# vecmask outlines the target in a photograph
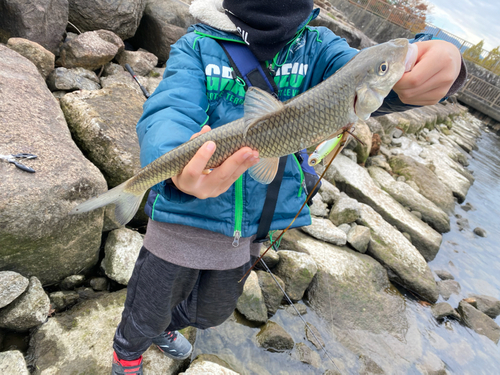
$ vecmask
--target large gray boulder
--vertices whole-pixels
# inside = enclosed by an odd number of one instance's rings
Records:
[[[10,271],[2,271],[0,274],[0,309],[8,305],[18,297],[25,291],[29,284],[29,280],[23,276],[18,273]]]
[[[436,302],[439,295],[437,286],[432,273],[424,258],[420,253],[401,233],[396,230],[368,205],[360,204],[361,217],[357,222],[371,229],[371,238],[368,247],[367,254],[379,261],[388,270],[389,278],[394,281],[417,294],[423,299],[432,303]]]
[[[414,190],[411,186],[404,182],[397,181],[387,172],[381,168],[377,167],[369,167],[368,171],[370,175],[380,186],[384,190],[403,206],[411,208],[412,211],[417,211],[421,213],[423,221],[429,225],[439,233],[444,233],[450,231],[450,220],[447,214],[432,202],[419,193]]]
[[[384,371],[378,373],[408,373],[408,364],[416,361],[421,355],[422,349],[420,336],[415,319],[405,308],[404,298],[395,290],[389,291],[391,287],[386,270],[374,259],[366,255],[311,239],[304,238],[299,241],[301,247],[306,247],[318,266],[318,271],[308,290],[307,299],[311,308],[325,320],[336,335],[338,340],[360,356],[366,356],[373,359]]]
[[[10,0],[0,0],[0,42],[5,44],[10,37],[18,37],[30,40],[39,44],[51,52],[55,52],[61,41],[67,25],[68,19],[68,0],[32,0],[28,1]]]
[[[98,30],[83,33],[71,39],[62,46],[60,56],[56,62],[66,68],[72,68],[81,67],[90,70],[95,70],[107,64],[120,52],[124,49],[124,43],[117,35],[107,30]]]
[[[27,368],[25,360],[23,355],[20,351],[16,350],[1,352],[0,355],[0,373],[3,375],[29,375],[30,373]]]
[[[405,177],[407,181],[414,181],[420,190],[420,193],[435,204],[445,212],[449,213],[453,212],[455,203],[452,190],[440,181],[434,172],[423,164],[416,161],[411,157],[403,155],[397,155],[389,158],[389,163],[394,173]]]
[[[413,244],[424,256],[425,260],[432,260],[438,252],[442,239],[441,235],[410,213],[388,194],[376,186],[367,171],[343,155],[339,155],[333,162],[329,171],[329,176],[335,180],[337,186],[348,195],[360,202],[370,205],[376,211],[389,223],[396,226],[400,231],[409,233],[412,239]]]
[[[17,299],[14,302],[0,310],[0,327],[16,331],[26,331],[45,322],[49,313],[50,306],[50,302],[49,298],[44,291],[40,282],[36,277],[31,277],[29,285],[26,291]]]
[[[25,57],[32,62],[37,68],[40,73],[45,80],[47,77],[54,68],[55,62],[55,55],[51,52],[46,49],[39,44],[26,39],[20,38],[10,38],[7,43],[7,46],[20,54]]]
[[[85,301],[77,305],[71,309],[52,318],[32,334],[28,356],[31,360],[30,364],[35,369],[34,374],[39,375],[80,373],[81,374],[109,374],[111,370],[113,347],[113,337],[117,326],[120,321],[126,294],[125,289],[118,292],[101,294],[98,298]],[[153,346],[144,353],[144,371],[148,374],[167,374],[178,373],[185,361],[176,361],[168,358],[153,345]],[[192,339],[191,331],[183,333],[188,339]]]
[[[120,1],[98,0],[91,1],[81,0],[69,0],[69,21],[82,32],[103,29],[111,31],[118,35],[123,40],[130,38],[135,34],[142,16],[146,2],[146,0],[136,0]]]
[[[73,142],[62,112],[56,99],[52,96],[39,72],[32,63],[11,49],[0,45],[0,67],[2,86],[0,93],[0,108],[9,108],[2,115],[0,154],[27,152],[36,154],[39,158],[23,162],[34,169],[37,173],[28,173],[15,168],[13,164],[0,163],[0,174],[2,178],[2,193],[0,199],[2,218],[0,228],[0,239],[2,255],[0,259],[0,270],[12,270],[27,276],[37,276],[43,284],[55,283],[66,276],[87,270],[97,263],[101,236],[103,209],[76,216],[67,216],[77,201],[83,201],[106,190],[106,184],[100,172],[83,155]]]
[[[267,309],[263,294],[259,284],[259,278],[255,271],[251,271],[245,282],[242,295],[239,298],[237,302],[236,309],[245,316],[248,320],[263,323],[267,321]]]
[[[138,232],[125,228],[120,228],[110,232],[106,241],[105,248],[105,256],[101,264],[107,276],[112,279],[123,285],[127,285],[129,280],[132,275],[135,264],[143,244],[143,238]]]
[[[280,260],[275,269],[275,273],[284,281],[286,287],[285,289],[290,299],[297,301],[298,300],[302,299],[305,291],[308,287],[317,272],[317,266],[312,257],[308,254],[286,250],[282,250],[279,252]]]
[[[170,51],[170,46],[176,42],[180,37],[186,33],[188,27],[196,22],[195,18],[189,14],[189,5],[183,2],[175,0],[147,0],[142,20],[133,39],[134,44],[143,48],[157,56],[160,62],[165,62],[168,58]]]
[[[88,157],[103,173],[108,183],[109,188],[113,188],[133,176],[140,170],[139,147],[135,127],[142,113],[142,108],[145,98],[135,90],[126,85],[116,85],[95,91],[77,91],[66,95],[60,100],[62,108],[75,141]]]

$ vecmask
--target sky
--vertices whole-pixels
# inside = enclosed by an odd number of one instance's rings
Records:
[[[427,20],[428,22],[470,42],[476,44],[484,39],[484,49],[490,51],[494,48],[500,45],[500,0],[427,0],[427,2],[433,6],[433,10]]]

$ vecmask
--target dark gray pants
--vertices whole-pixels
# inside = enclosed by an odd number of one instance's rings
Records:
[[[130,360],[137,359],[152,343],[152,339],[166,330],[170,331],[183,329],[188,326],[204,329],[222,324],[234,311],[237,301],[243,290],[244,282],[237,283],[257,258],[252,257],[251,261],[244,265],[235,269],[219,271],[190,269],[170,263],[155,256],[143,247],[136,262],[132,276],[127,287],[127,295],[121,322],[116,330],[113,347],[119,359]]]

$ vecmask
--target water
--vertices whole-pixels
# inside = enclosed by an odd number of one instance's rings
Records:
[[[462,204],[469,203],[475,208],[467,212],[457,203],[454,212],[469,220],[469,228],[460,232],[456,217],[451,217],[451,231],[443,235],[443,243],[435,259],[429,263],[430,270],[445,270],[451,273],[461,286],[460,294],[451,296],[447,302],[455,309],[460,301],[472,294],[484,294],[500,300],[500,138],[492,133],[483,133],[477,144],[479,149],[473,152],[468,169],[474,172],[475,180]],[[314,350],[312,361],[316,367],[301,363],[297,356],[297,350],[280,353],[270,353],[258,347],[256,338],[259,328],[238,316],[218,327],[204,331],[199,331],[194,354],[212,353],[223,359],[236,371],[242,374],[260,375],[273,374],[324,374],[327,369],[335,370],[334,366],[323,352]],[[485,336],[478,334],[454,320],[446,320],[440,323],[433,318],[430,308],[422,305],[403,290],[407,312],[415,317],[422,348],[422,355],[428,363],[439,358],[451,374],[500,374],[500,347]],[[338,341],[346,342],[345,337],[341,341],[310,308],[304,318],[319,330],[328,350],[343,374],[380,373],[378,366],[367,362]],[[286,329],[294,339],[296,345],[301,342],[313,350],[313,345],[306,339],[303,325],[297,317],[282,309],[270,319]],[[476,235],[471,231],[477,227],[483,228],[488,233],[485,239]],[[421,374],[414,363],[408,367],[408,374]],[[500,316],[495,320],[500,326]],[[438,302],[445,302],[441,296]]]

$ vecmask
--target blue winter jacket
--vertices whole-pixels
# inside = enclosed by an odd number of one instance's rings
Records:
[[[162,82],[144,105],[144,112],[136,127],[141,150],[141,163],[143,167],[182,143],[187,141],[205,125],[216,128],[243,116],[244,88],[231,77],[231,66],[226,55],[215,39],[223,39],[243,43],[239,36],[218,30],[203,24],[196,24],[172,47]],[[267,191],[267,185],[259,184],[245,172],[230,189],[216,198],[199,199],[181,192],[172,185],[165,182],[155,185],[151,190],[145,210],[152,220],[198,227],[238,238],[253,236],[257,230]],[[309,89],[329,77],[350,60],[359,51],[348,46],[346,41],[324,27],[308,27],[307,22],[318,14],[313,11],[311,18],[300,27],[295,39],[282,49],[271,63],[275,74],[275,81],[279,89],[279,99],[285,101]],[[295,156],[291,155],[288,159],[270,230],[283,229],[288,226],[307,196],[302,189],[303,174]],[[307,206],[294,223],[294,227],[309,225],[312,221]],[[408,108],[395,96],[392,106]],[[394,111],[389,102],[384,105]]]

